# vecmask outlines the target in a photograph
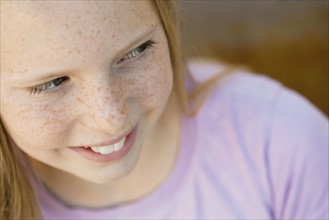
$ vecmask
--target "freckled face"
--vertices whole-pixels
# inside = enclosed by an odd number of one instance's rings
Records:
[[[172,73],[166,37],[150,1],[104,1],[86,2],[66,1],[54,2],[48,1],[36,2],[1,2],[1,117],[10,136],[17,146],[38,162],[67,172],[93,182],[102,182],[117,178],[131,172],[138,160],[140,151],[149,132],[158,120],[166,104],[172,88]],[[75,146],[89,146],[96,143],[114,139],[128,132],[137,125],[138,131],[134,146],[124,158],[107,164],[88,160],[69,148]]]

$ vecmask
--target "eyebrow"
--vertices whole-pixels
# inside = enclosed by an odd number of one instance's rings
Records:
[[[23,79],[19,76],[13,78],[14,83],[15,82],[16,87],[27,86],[33,86],[38,85],[57,78],[62,77],[70,73],[78,72],[78,70],[70,69],[72,70],[65,70],[53,68],[55,69],[46,71],[34,72],[33,75],[37,75],[37,76],[27,80]],[[119,49],[117,53],[118,55],[114,56],[114,60],[128,52],[136,46],[137,46],[143,42],[146,38],[148,38],[153,35],[156,30],[161,26],[159,22],[158,22],[151,28],[153,29],[144,30],[139,32],[139,30],[135,36],[134,36],[132,41],[125,46]]]

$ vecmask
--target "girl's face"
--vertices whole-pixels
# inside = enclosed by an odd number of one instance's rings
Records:
[[[144,139],[146,139],[162,113],[172,89],[172,72],[166,36],[150,1],[14,1],[1,3],[1,117],[10,136],[14,143],[38,163],[59,169],[93,182],[102,182],[112,180],[129,173],[137,163]]]

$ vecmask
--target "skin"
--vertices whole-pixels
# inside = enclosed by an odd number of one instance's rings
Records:
[[[150,1],[62,1],[58,2],[46,1],[7,1],[1,3],[1,117],[12,141],[13,147],[17,147],[27,154],[34,170],[48,188],[63,202],[74,206],[99,207],[110,206],[138,199],[150,193],[165,181],[175,164],[179,140],[179,122],[176,98],[172,92],[173,79],[167,40],[164,31]],[[110,163],[102,163],[91,161],[72,151],[71,146],[91,146],[96,143],[117,138],[136,126],[138,127],[137,137],[133,148],[124,158]],[[55,89],[35,94],[29,94],[30,88],[64,76],[69,78]],[[148,40],[155,41],[153,47],[147,48],[139,58],[119,62],[123,58],[127,58],[127,54]]]

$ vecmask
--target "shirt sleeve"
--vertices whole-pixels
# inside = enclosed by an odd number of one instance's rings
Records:
[[[328,137],[329,133],[328,118],[314,107],[305,99],[296,93],[287,89],[283,89],[278,96],[274,112],[270,135],[268,142],[266,155],[267,159],[268,179],[270,184],[273,213],[275,219],[280,219],[321,220],[328,219],[328,211],[329,207],[328,200],[329,196],[328,189],[329,185],[328,180]]]

